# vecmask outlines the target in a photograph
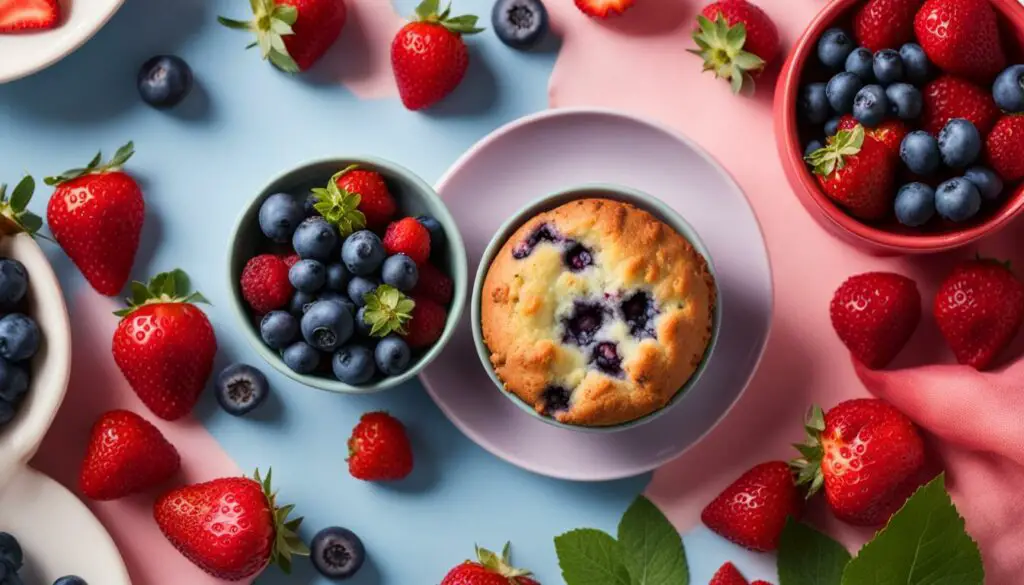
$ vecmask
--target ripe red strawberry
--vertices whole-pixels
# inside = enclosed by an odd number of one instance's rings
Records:
[[[341,0],[252,0],[253,19],[249,22],[217,17],[220,23],[229,28],[254,32],[257,38],[255,45],[260,47],[263,59],[269,60],[278,69],[291,73],[308,70],[320,59],[339,37],[347,18],[346,3]]]
[[[180,468],[180,458],[178,452],[164,437],[157,428],[137,414],[126,410],[115,410],[104,413],[94,424],[79,479],[80,488],[85,497],[95,500],[114,500],[158,486],[173,477]]]
[[[102,155],[98,154],[84,169],[73,169],[59,176],[46,178],[45,183],[56,188],[49,201],[47,212],[48,223],[54,238],[96,291],[107,296],[117,295],[127,282],[137,251],[144,218],[144,203],[141,190],[135,180],[120,169],[135,152],[130,142],[118,150],[109,162],[102,164]]]
[[[1024,133],[1024,114],[1004,115],[994,126],[986,141],[986,156],[989,166],[1006,181],[1011,182],[1024,179]]]
[[[865,135],[864,127],[858,124],[851,130],[840,130],[836,136],[830,137],[826,146],[811,154],[808,159],[826,195],[857,218],[865,220],[879,220],[891,211],[894,194],[894,180],[896,169],[896,159],[885,144]]]
[[[449,571],[442,581],[440,585],[540,585],[535,579],[530,578],[531,572],[523,569],[515,568],[511,565],[510,552],[510,544],[506,543],[500,556],[489,550],[476,547],[477,561],[468,560]]]
[[[192,303],[207,301],[197,292],[191,292],[187,275],[179,270],[156,275],[148,284],[133,283],[133,297],[128,300],[128,308],[117,312],[121,319],[113,337],[112,350],[115,361],[133,390],[153,413],[165,420],[176,420],[191,412],[211,373],[217,346],[214,331],[206,315]]]
[[[727,562],[715,573],[708,585],[748,585],[747,581],[732,563]]]
[[[61,17],[61,9],[57,0],[0,0],[0,33],[6,33],[48,29],[56,28]]]
[[[692,35],[699,49],[689,51],[704,58],[704,71],[714,71],[717,78],[729,79],[735,94],[745,90],[752,93],[754,86],[754,78],[779,56],[781,49],[779,33],[775,24],[762,9],[746,0],[720,0],[705,7],[697,19],[698,27]]]
[[[614,15],[620,15],[635,4],[635,0],[575,0],[575,4],[578,9],[585,14],[591,17],[604,19]]]
[[[451,278],[430,263],[420,264],[417,283],[410,292],[410,296],[431,300],[443,306],[447,306],[453,298],[454,284]]]
[[[854,525],[873,526],[884,524],[903,504],[912,491],[907,484],[920,481],[920,472],[925,463],[924,444],[918,429],[908,418],[886,402],[878,399],[856,399],[839,403],[825,415],[819,407],[813,407],[806,423],[808,438],[806,442],[796,446],[803,456],[792,463],[799,471],[799,483],[810,485],[808,498],[824,486],[826,499],[833,512],[839,519]]]
[[[1003,349],[1008,346],[1017,333],[1024,318],[1024,285],[1014,275],[1006,265],[993,260],[979,258],[960,263],[943,282],[936,294],[934,306],[934,315],[943,336],[959,362],[981,370],[988,368]]]
[[[748,549],[761,552],[775,551],[778,547],[780,537],[789,516],[799,520],[803,500],[795,484],[792,470],[786,462],[775,461],[757,465],[742,475],[710,503],[702,512],[701,519],[708,528],[727,539]]]
[[[857,360],[874,369],[883,368],[898,354],[916,329],[921,317],[921,297],[914,280],[898,274],[885,272],[870,272],[850,277],[837,289],[832,299],[830,309],[831,322],[838,336]]]
[[[454,17],[448,16],[448,9],[438,15],[439,0],[424,0],[416,9],[417,20],[407,24],[396,34],[391,47],[391,59],[397,86],[403,105],[410,110],[424,109],[436,103],[455,90],[464,77],[469,63],[469,53],[461,36],[475,34],[484,30],[476,27],[477,17],[472,15]]]
[[[290,573],[292,556],[308,556],[309,551],[296,534],[303,518],[287,519],[293,506],[278,506],[271,485],[271,470],[262,480],[258,469],[253,479],[242,477],[221,478],[172,490],[157,500],[154,507],[154,517],[163,534],[179,552],[202,570],[219,579],[236,581],[254,577],[270,564],[278,564],[285,573]]]
[[[397,208],[394,198],[390,193],[382,175],[374,171],[359,169],[356,165],[352,165],[341,172],[336,179],[337,187],[351,194],[359,195],[360,199],[357,209],[364,214],[366,225],[371,229],[379,229],[387,225],[395,215]]]
[[[949,121],[955,118],[962,118],[971,121],[978,129],[982,136],[986,135],[993,127],[1000,115],[1000,111],[996,105],[990,91],[962,78],[944,75],[926,85],[923,91],[923,107],[921,119],[922,128],[936,137]]]
[[[771,584],[765,581],[762,580],[758,580],[753,582],[749,585],[771,585]]]
[[[1007,60],[1002,48],[996,13],[988,0],[927,0],[915,17],[915,31],[918,41],[931,61],[943,70],[955,75],[959,75],[987,84],[1006,67]]]
[[[418,266],[426,263],[430,254],[430,231],[414,218],[408,217],[389,224],[382,240],[385,250],[389,256],[400,253],[409,256]]]
[[[349,456],[348,460],[349,472],[354,478],[366,481],[396,481],[407,477],[413,469],[413,455],[410,443],[403,424],[391,415],[384,412],[371,412],[362,415],[348,441]]]
[[[914,19],[924,0],[869,0],[859,8],[854,17],[854,33],[859,44],[874,52],[884,49],[898,49],[904,44],[914,39]]]
[[[446,325],[447,313],[444,307],[430,299],[422,298],[414,298],[415,306],[412,311],[410,320],[406,324],[406,332],[403,337],[410,347],[415,349],[428,347],[436,342],[441,336]]]
[[[290,299],[294,290],[288,278],[289,266],[287,260],[272,254],[262,254],[252,258],[246,263],[241,276],[241,283],[242,296],[252,309],[260,315],[283,307]]]
[[[875,128],[865,129],[866,136],[874,139],[884,144],[887,148],[894,156],[898,156],[900,147],[903,140],[909,132],[909,129],[903,121],[891,117],[883,122]],[[851,115],[848,114],[841,117],[838,126],[838,130],[852,130],[860,123]]]

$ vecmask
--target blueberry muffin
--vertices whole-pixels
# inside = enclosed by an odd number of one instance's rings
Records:
[[[507,240],[487,271],[481,297],[481,328],[493,367],[506,389],[543,414],[566,424],[595,427],[615,425],[635,420],[663,408],[692,377],[705,356],[711,340],[716,296],[714,281],[706,261],[684,237],[646,211],[624,202],[594,198],[577,200],[531,218]]]

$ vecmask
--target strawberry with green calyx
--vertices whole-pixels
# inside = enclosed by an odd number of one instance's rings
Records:
[[[347,18],[346,4],[341,0],[249,0],[254,18],[249,22],[219,17],[218,22],[231,29],[249,31],[256,34],[257,40],[246,48],[259,47],[263,60],[268,60],[277,68],[290,74],[308,70],[320,59],[339,37]]]
[[[14,188],[8,197],[6,184],[0,184],[0,235],[12,235],[23,232],[35,237],[43,222],[40,217],[27,210],[27,206],[34,192],[35,184],[33,177],[26,175]]]
[[[391,333],[406,334],[405,324],[411,318],[411,314],[416,304],[413,300],[407,297],[395,287],[385,284],[377,287],[375,291],[364,296],[365,303],[364,318],[365,323],[371,327],[370,335],[376,337],[385,337]]]
[[[746,0],[720,0],[705,7],[697,18],[698,27],[692,37],[700,49],[688,51],[704,58],[704,71],[713,71],[716,77],[730,80],[734,93],[752,93],[754,89],[754,78],[762,72],[766,66],[776,59],[781,50],[778,29],[768,15],[759,7]]]
[[[811,165],[821,187],[828,197],[848,211],[853,216],[863,220],[875,220],[883,218],[892,208],[897,157],[894,157],[886,144],[873,137],[866,136],[864,127],[859,124],[849,130],[841,130],[834,136],[829,138],[827,145],[809,154],[805,160]]]
[[[537,581],[531,578],[533,572],[523,569],[514,567],[511,563],[511,550],[510,543],[506,543],[500,556],[496,553],[475,545],[476,561],[468,560],[452,569],[442,580],[441,585],[537,585]]]
[[[312,193],[316,199],[314,207],[327,221],[337,227],[341,238],[345,238],[352,233],[365,227],[367,222],[365,216],[358,208],[361,202],[360,194],[350,192],[339,185],[339,180],[348,172],[355,169],[357,165],[352,165],[333,175],[325,188],[312,188]]]

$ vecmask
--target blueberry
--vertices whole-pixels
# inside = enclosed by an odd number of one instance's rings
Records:
[[[142,99],[148,104],[158,109],[165,109],[173,107],[182,102],[192,90],[194,82],[192,70],[184,60],[175,56],[164,55],[154,57],[146,61],[141,67],[137,77],[138,90]]]
[[[857,75],[847,72],[841,72],[831,78],[826,87],[826,95],[832,109],[839,114],[847,114],[852,112],[853,108],[853,104],[858,92],[864,86],[863,82]]]
[[[318,203],[319,199],[314,193],[310,193],[303,199],[303,210],[306,217],[321,216],[320,212],[315,209],[315,205]]]
[[[259,225],[264,235],[269,239],[278,243],[286,243],[291,241],[296,229],[303,220],[305,215],[299,203],[289,194],[279,193],[270,196],[262,203],[259,212]]]
[[[23,562],[23,553],[20,544],[14,536],[5,532],[0,532],[0,562],[16,572],[21,569]]]
[[[346,267],[353,275],[364,276],[372,274],[379,269],[387,254],[379,237],[369,230],[361,230],[350,235],[342,244],[341,258]]]
[[[825,134],[828,137],[834,136],[838,133],[838,129],[841,119],[840,117],[836,117],[829,120],[824,126]]]
[[[338,349],[334,354],[332,360],[332,369],[335,376],[338,380],[348,384],[357,385],[370,381],[376,372],[373,352],[365,346],[358,344],[351,344]]]
[[[568,410],[571,402],[572,391],[561,386],[547,386],[544,390],[542,396],[544,403],[544,414],[550,416],[558,412]]]
[[[0,260],[0,306],[7,307],[13,306],[20,302],[25,297],[28,287],[28,277],[27,272],[23,264],[15,259],[4,258]]]
[[[1004,184],[1000,177],[993,171],[984,167],[976,166],[968,169],[965,173],[965,178],[975,185],[983,199],[990,201],[997,200],[1003,191]]]
[[[817,140],[811,140],[807,145],[805,149],[804,156],[806,157],[810,156],[814,152],[824,147],[821,141]]]
[[[384,284],[388,284],[404,292],[410,291],[415,286],[418,279],[418,270],[414,261],[405,254],[397,254],[387,258],[384,262],[382,268],[382,280]]]
[[[900,119],[907,120],[912,120],[918,118],[921,114],[923,106],[923,98],[919,89],[907,83],[894,83],[886,88],[886,94],[890,104],[891,112]]]
[[[315,569],[326,578],[334,580],[348,579],[357,573],[364,563],[366,556],[364,546],[358,536],[349,530],[339,527],[330,527],[319,531],[312,539],[310,549],[310,557]]]
[[[607,310],[599,303],[587,301],[576,301],[570,314],[562,319],[563,334],[561,339],[565,343],[573,343],[581,347],[586,346],[593,342],[595,336],[603,325]]]
[[[13,404],[17,404],[28,389],[29,379],[27,371],[23,368],[6,360],[0,358],[0,398]]]
[[[20,313],[13,313],[0,318],[0,356],[7,360],[17,362],[27,360],[33,357],[39,349],[41,338],[39,327],[33,319]]]
[[[920,45],[913,43],[907,43],[902,46],[899,51],[903,66],[904,73],[907,80],[913,84],[920,86],[927,81],[930,73],[930,63],[924,50]]]
[[[300,291],[296,291],[293,295],[288,304],[288,312],[297,318],[301,318],[311,304],[317,300],[317,296],[313,294]]]
[[[282,354],[282,359],[289,368],[295,372],[301,374],[309,374],[316,370],[319,364],[320,356],[319,352],[311,346],[303,341],[298,341],[287,347]]]
[[[902,80],[904,76],[904,70],[903,61],[898,52],[892,49],[884,49],[875,53],[873,60],[873,72],[876,79],[879,84],[886,86]]]
[[[289,270],[289,281],[295,289],[299,291],[313,293],[318,291],[325,285],[327,277],[325,265],[319,261],[311,259],[302,259],[295,263]]]
[[[841,29],[834,28],[825,31],[818,43],[817,52],[820,61],[827,67],[834,69],[839,69],[843,67],[848,57],[854,49],[855,45],[849,35]]]
[[[961,118],[950,120],[944,128],[940,131],[938,139],[939,147],[943,162],[951,168],[965,168],[976,161],[982,150],[982,139],[979,132],[972,122]]]
[[[304,340],[313,347],[321,351],[333,351],[348,341],[354,332],[353,314],[340,304],[328,301],[315,301],[301,318],[300,327]]]
[[[55,581],[53,585],[88,585],[85,580],[77,576],[72,575],[68,576],[61,577]]]
[[[411,351],[407,343],[399,336],[392,334],[383,338],[377,345],[374,351],[375,362],[379,370],[385,375],[392,376],[400,374],[408,368],[411,360]]]
[[[530,255],[537,245],[543,242],[556,243],[562,241],[562,237],[553,227],[548,224],[541,224],[531,232],[531,234],[524,240],[518,243],[512,250],[512,254],[515,259],[521,259]]]
[[[591,360],[597,367],[601,371],[609,375],[619,375],[622,371],[621,365],[622,359],[619,355],[616,344],[611,342],[601,342],[596,345],[591,356]]]
[[[977,213],[981,205],[981,196],[976,186],[966,179],[958,177],[949,180],[939,185],[936,191],[935,202],[937,212],[943,217],[954,222],[960,222],[971,218]]]
[[[993,86],[993,94],[996,104],[1007,113],[1024,113],[1024,65],[1019,64],[1011,66],[1002,72],[996,79]]]
[[[215,385],[215,395],[218,402],[225,411],[234,416],[242,416],[258,407],[266,398],[269,393],[269,384],[264,374],[254,367],[241,363],[236,363],[228,366],[221,371],[217,377]]]
[[[623,319],[629,327],[631,335],[638,339],[651,338],[656,338],[654,322],[658,312],[651,297],[644,291],[637,291],[622,302],[619,308]]]
[[[343,292],[347,292],[347,285],[351,276],[346,267],[340,263],[335,263],[327,266],[326,271],[326,288],[332,291]]]
[[[941,157],[938,142],[931,134],[918,130],[908,134],[901,143],[900,152],[900,157],[909,169],[914,173],[921,176],[927,176],[937,171],[941,164]]]
[[[895,213],[898,220],[901,224],[911,227],[918,227],[927,223],[935,213],[935,191],[929,185],[914,182],[901,187],[895,199]]]
[[[447,242],[447,237],[443,227],[438,220],[431,216],[421,215],[416,218],[419,223],[426,227],[430,235],[430,255],[436,257],[444,248]]]
[[[278,310],[267,313],[262,319],[260,325],[261,337],[266,344],[273,349],[282,350],[295,340],[299,332],[299,323],[295,316],[285,311]]]
[[[872,128],[882,123],[889,112],[889,105],[885,90],[879,85],[869,85],[862,88],[855,97],[853,108],[853,116],[864,126]]]
[[[357,332],[364,337],[369,337],[372,326],[364,320],[366,307],[364,306],[358,309],[355,315],[355,327]]]
[[[570,241],[568,249],[563,253],[563,263],[573,272],[580,272],[593,264],[593,255],[589,248],[577,242]]]
[[[864,84],[874,83],[875,79],[873,69],[873,55],[871,51],[863,47],[859,47],[850,53],[845,62],[845,70],[858,76]]]
[[[16,409],[13,404],[0,397],[0,430],[13,419],[16,413]],[[0,581],[0,585],[5,585],[1,579]],[[0,567],[5,566],[0,562]]]
[[[334,227],[323,218],[314,216],[307,218],[300,223],[296,229],[292,238],[292,245],[299,257],[304,259],[309,258],[324,261],[328,260],[337,243],[338,235]]]
[[[492,11],[492,26],[499,39],[508,46],[517,49],[525,49],[536,45],[546,34],[548,27],[548,18],[546,9],[540,0],[498,0],[494,5]]]
[[[811,83],[801,89],[798,104],[798,109],[805,120],[812,124],[823,124],[828,120],[831,114],[830,107],[826,93],[826,83]]]
[[[315,299],[318,301],[329,301],[338,303],[347,309],[350,313],[354,315],[357,308],[350,298],[344,293],[327,290],[329,291],[324,291]]]
[[[365,295],[373,292],[380,284],[378,281],[358,276],[352,278],[349,283],[347,291],[350,299],[354,302],[357,307],[361,307],[365,305]]]

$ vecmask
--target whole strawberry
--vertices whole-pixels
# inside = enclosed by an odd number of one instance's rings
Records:
[[[1002,48],[996,13],[988,0],[927,0],[917,14],[915,20],[915,33],[920,44],[930,60],[943,70],[987,84],[1005,68],[1007,60]]]
[[[415,305],[411,312],[410,318],[406,326],[405,332],[402,336],[411,348],[416,349],[429,347],[440,338],[446,326],[447,312],[443,306],[427,298],[414,299]]]
[[[985,155],[989,165],[1006,181],[1010,182],[1024,179],[1024,122],[1024,114],[1004,115],[995,125],[986,140]]]
[[[763,552],[776,550],[787,518],[800,519],[802,499],[795,483],[793,473],[788,464],[782,461],[773,461],[756,466],[743,474],[710,503],[702,512],[701,519],[708,528],[727,539],[748,549]]]
[[[1024,285],[1016,278],[1007,265],[993,260],[979,258],[960,263],[941,284],[936,294],[934,306],[934,315],[941,333],[954,354],[958,362],[982,370],[992,365],[998,355],[1015,337],[1024,318]]]
[[[308,556],[309,550],[296,534],[303,518],[287,519],[293,506],[278,506],[271,485],[271,471],[262,480],[258,469],[253,479],[242,477],[222,478],[173,490],[158,499],[154,507],[154,516],[161,531],[176,549],[202,570],[219,579],[235,581],[251,578],[260,573],[270,564],[276,564],[286,573],[290,573],[292,556]]]
[[[409,475],[413,468],[413,456],[411,446],[403,424],[399,420],[384,412],[373,412],[362,415],[348,442],[349,455],[348,460],[349,472],[354,478],[366,481],[394,481],[403,479]]]
[[[93,500],[114,500],[158,486],[173,477],[180,468],[180,458],[178,452],[164,437],[157,428],[137,414],[126,410],[115,410],[105,413],[94,423],[79,479],[79,486],[84,496]]]
[[[339,37],[347,18],[347,10],[344,0],[250,0],[254,18],[249,22],[218,17],[218,21],[226,27],[255,33],[257,40],[252,46],[259,46],[263,59],[269,61],[280,70],[290,73],[296,73],[308,70],[320,59]]]
[[[869,0],[857,10],[854,16],[854,34],[859,44],[873,52],[885,49],[898,49],[904,44],[914,39],[914,25],[915,17],[924,0]]]
[[[133,144],[129,142],[118,150],[109,162],[103,163],[101,152],[84,168],[70,170],[59,176],[45,178],[45,184],[57,187],[48,202],[47,221],[54,238],[96,291],[107,296],[117,295],[128,280],[138,247],[144,219],[144,203],[140,186],[122,168],[134,153]]]
[[[384,178],[376,171],[360,169],[355,164],[343,170],[335,179],[338,188],[352,194],[360,196],[357,208],[364,215],[366,226],[375,230],[385,227],[395,215],[397,208],[395,201],[389,190]]]
[[[449,571],[441,582],[441,585],[540,585],[535,579],[530,578],[531,572],[523,569],[516,568],[511,565],[510,552],[510,544],[506,543],[500,556],[489,550],[476,547],[477,561],[468,560]]]
[[[837,518],[853,525],[874,526],[884,524],[903,504],[912,491],[907,485],[918,480],[925,461],[923,440],[917,428],[908,418],[886,402],[878,399],[856,399],[840,403],[824,414],[819,407],[813,407],[806,423],[808,440],[797,447],[803,457],[791,463],[799,472],[799,483],[809,485],[808,498],[824,486],[827,503]]]
[[[721,566],[717,572],[713,576],[709,585],[748,585],[747,581],[732,563],[728,562]]]
[[[838,336],[857,360],[874,369],[883,368],[898,354],[916,329],[921,317],[921,296],[914,281],[899,274],[884,272],[870,272],[849,277],[835,292],[830,307],[831,322]]]
[[[824,192],[834,201],[855,217],[865,220],[875,220],[883,218],[892,209],[894,179],[897,160],[885,144],[865,135],[864,127],[858,124],[851,130],[840,130],[835,136],[830,137],[826,146],[810,154],[807,158]]]
[[[416,20],[405,25],[396,35],[391,45],[391,59],[398,90],[404,106],[410,110],[420,110],[435,104],[453,91],[462,82],[469,64],[469,53],[461,36],[475,34],[484,30],[476,27],[477,17],[472,15],[450,16],[450,6],[439,14],[439,0],[424,0],[416,9]]]
[[[689,51],[704,58],[704,71],[713,71],[716,77],[729,80],[735,94],[743,91],[752,92],[754,88],[754,78],[779,56],[781,49],[779,33],[775,24],[762,9],[746,0],[720,0],[705,7],[697,18],[698,26],[692,37],[700,49]]]
[[[153,413],[164,420],[176,420],[191,412],[211,373],[217,346],[214,331],[206,315],[192,303],[206,302],[200,293],[190,291],[188,277],[180,269],[156,275],[148,284],[133,283],[133,293],[127,308],[116,313],[121,319],[113,337],[112,350],[115,361],[133,390]]]
[[[923,90],[923,106],[921,120],[922,128],[936,137],[951,119],[961,118],[972,121],[983,137],[990,131],[1000,116],[1000,112],[992,96],[990,91],[962,78],[949,75],[943,75],[926,85]]]
[[[430,233],[419,221],[411,217],[406,217],[391,224],[387,227],[382,242],[388,255],[405,254],[418,265],[426,263],[430,254]]]

